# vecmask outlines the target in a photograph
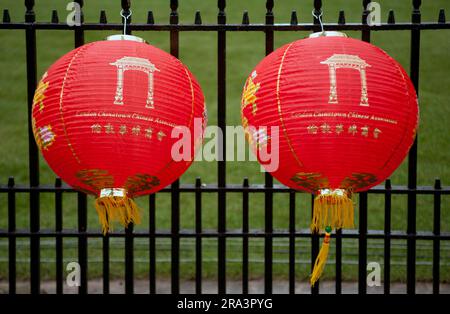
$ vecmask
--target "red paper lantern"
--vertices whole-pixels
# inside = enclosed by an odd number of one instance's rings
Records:
[[[126,226],[130,222],[139,222],[139,212],[131,198],[142,195],[156,192],[174,181],[188,168],[192,161],[174,161],[171,156],[172,145],[177,139],[171,137],[172,128],[183,125],[193,132],[195,118],[202,118],[204,128],[206,118],[203,94],[197,81],[185,66],[176,58],[136,37],[119,35],[111,36],[109,40],[90,43],[71,51],[54,63],[42,77],[35,94],[32,113],[33,132],[38,146],[47,162],[57,175],[74,188],[97,196],[96,207],[105,233],[108,229],[111,221],[118,220]],[[201,132],[191,138],[192,148],[201,142]]]
[[[316,194],[312,227],[313,232],[326,229],[325,251],[328,247],[330,228],[353,227],[353,204],[351,200],[351,193],[367,190],[385,180],[401,164],[414,140],[418,123],[418,107],[416,93],[408,76],[400,64],[379,48],[371,44],[350,38],[341,33],[328,32],[315,34],[310,38],[296,41],[279,48],[260,62],[246,81],[242,99],[242,122],[248,133],[248,138],[257,154],[273,140],[271,127],[279,127],[279,168],[271,173],[278,180],[289,187],[310,192]],[[318,274],[325,254],[323,250],[316,263]],[[319,277],[313,274],[312,283]]]

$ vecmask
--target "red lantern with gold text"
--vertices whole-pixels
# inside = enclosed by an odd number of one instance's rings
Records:
[[[173,127],[183,126],[192,130],[191,147],[201,144],[202,130],[207,122],[203,95],[199,85],[191,73],[179,60],[167,53],[144,42],[138,37],[126,35],[114,35],[105,40],[87,44],[68,53],[55,62],[42,77],[35,94],[32,112],[33,131],[38,146],[47,162],[57,175],[74,188],[97,196],[95,206],[105,234],[113,221],[117,220],[126,226],[131,222],[139,223],[140,217],[138,208],[132,198],[138,196],[155,192],[176,180],[189,166],[193,159],[176,161],[171,158],[171,147],[177,139],[170,137]],[[201,119],[200,132],[194,133],[194,121],[197,117]],[[189,154],[194,157],[194,148]]]
[[[338,32],[314,33],[310,38],[296,41],[279,48],[260,62],[245,83],[242,101],[242,122],[247,131],[247,136],[260,162],[265,165],[259,156],[262,148],[267,146],[271,141],[279,140],[279,167],[270,173],[278,180],[289,187],[314,193],[315,197],[311,228],[313,232],[326,231],[321,251],[316,260],[311,279],[312,286],[322,273],[328,253],[331,230],[354,226],[353,204],[351,198],[352,193],[364,191],[384,181],[400,164],[413,144],[418,124],[418,103],[413,85],[401,65],[379,48],[366,42],[349,38]],[[272,133],[272,127],[279,127],[279,137]]]

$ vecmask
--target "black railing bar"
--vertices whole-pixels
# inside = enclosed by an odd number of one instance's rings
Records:
[[[176,25],[166,24],[153,24],[137,23],[126,26],[132,31],[169,31],[173,30],[182,31],[265,31],[269,30],[278,31],[313,31],[315,28],[314,24],[308,23],[300,23],[296,25],[292,25],[289,23],[280,23],[271,25],[261,24],[226,24],[222,25],[218,24],[180,24]],[[393,24],[385,23],[378,25],[370,26],[359,23],[350,23],[344,24],[332,23],[324,24],[324,29],[327,30],[359,31],[367,29],[374,31],[409,30],[414,29],[429,30],[450,29],[450,22],[443,23],[431,22],[427,22],[419,24],[409,23],[406,22]],[[0,22],[0,29],[25,29],[30,28],[38,30],[73,30],[73,27],[63,23],[56,24],[56,23],[43,22],[29,23],[25,22],[17,23],[6,23]],[[77,27],[83,30],[123,30],[123,24],[113,23],[109,24],[91,23],[85,23]]]
[[[151,194],[148,198],[149,212],[148,219],[149,219],[148,223],[149,225],[148,229],[149,233],[148,245],[149,257],[149,291],[151,295],[156,293],[156,251],[156,240],[153,235],[156,229],[156,194]]]
[[[201,233],[197,233],[192,229],[180,229],[180,232],[185,234],[200,235],[203,233],[213,234],[226,236],[230,234],[237,234],[245,237],[246,234],[252,235],[257,233],[262,234],[267,234],[261,229],[252,229],[245,233],[244,233],[239,229],[230,229],[230,232],[218,232],[213,229],[206,229]],[[74,229],[66,229],[59,232],[52,229],[43,229],[37,233],[54,234],[71,234],[78,231]],[[0,234],[31,234],[34,232],[29,232],[28,229],[17,229],[16,232],[1,228],[0,230]],[[359,235],[357,229],[342,229],[342,235]],[[372,229],[367,232],[370,234],[385,236],[385,234],[382,230]],[[272,233],[282,235],[289,235],[289,231],[282,229],[276,229]],[[125,237],[125,232],[109,231],[108,236],[120,236]],[[100,231],[86,230],[78,233],[83,233],[88,235],[95,234],[103,235]],[[390,233],[393,237],[405,234],[408,234],[402,230],[395,230]],[[309,228],[300,228],[295,234],[311,233]],[[168,229],[164,229],[155,231],[155,234],[166,234],[172,231]],[[432,231],[418,231],[417,235],[434,235]],[[134,235],[142,234],[149,235],[149,232],[137,230]],[[450,235],[450,232],[441,232],[441,235]],[[330,237],[334,237],[336,236],[333,232]]]
[[[52,248],[56,249],[55,256],[55,260],[56,268],[55,272],[56,282],[56,294],[63,294],[63,280],[64,276],[63,263],[63,239],[57,236],[52,244]],[[63,209],[62,194],[60,191],[56,191],[54,196],[55,218],[55,231],[59,232],[63,230]],[[61,179],[57,179],[55,183],[55,187],[60,187],[62,183]],[[41,251],[43,248],[41,240]]]
[[[27,86],[27,92],[28,152],[28,159],[29,165],[28,170],[30,185],[34,187],[40,185],[39,174],[39,155],[37,145],[33,139],[32,124],[31,118],[32,116],[32,110],[33,98],[37,83],[37,59],[36,30],[32,27],[28,27],[25,31],[26,64]],[[39,265],[40,255],[39,237],[31,235],[30,240],[30,256],[33,261],[29,264],[30,278],[30,290],[31,294],[40,294],[40,269]],[[40,194],[35,191],[30,191],[29,200],[29,223],[30,231],[34,233],[39,232],[40,226]],[[25,3],[26,8],[25,17],[26,22],[31,23],[35,23],[34,1],[26,0]]]
[[[288,253],[289,243],[289,238],[281,238],[274,239],[274,245],[275,251]],[[135,239],[135,250],[147,250],[148,242],[146,238]],[[51,240],[41,240],[41,250],[50,250],[54,248],[55,241]],[[195,239],[189,238],[184,241],[180,250],[191,250],[190,246],[195,247]],[[76,239],[68,238],[64,244],[64,248],[76,248],[77,244]],[[297,239],[295,244],[296,248],[302,248],[309,247],[307,239]],[[433,248],[427,243],[418,243],[417,247],[419,251],[433,251]],[[368,248],[375,250],[382,250],[384,246],[380,238],[380,243],[368,244]],[[27,240],[22,238],[17,242],[16,247],[19,248],[26,248],[29,246]],[[170,249],[170,241],[165,242],[161,242],[156,245],[159,249],[163,250]],[[262,243],[250,241],[248,246],[257,249],[264,249],[264,244]],[[406,246],[401,243],[392,243],[392,250],[406,250]],[[122,239],[116,238],[117,241],[111,241],[115,248],[125,248]],[[345,249],[357,249],[358,247],[356,243],[344,243],[342,247]],[[215,240],[210,238],[211,242],[206,241],[201,245],[204,247],[216,247]],[[227,246],[242,247],[241,239],[235,239],[235,242],[231,241]],[[102,243],[91,243],[89,248],[102,250]],[[441,246],[442,251],[450,251],[450,243],[443,242]],[[0,242],[0,247],[6,248],[9,245],[7,241]],[[242,238],[246,237],[245,232]],[[329,253],[333,256],[333,251]]]
[[[129,295],[134,293],[134,238],[133,234],[134,230],[134,226],[131,222],[125,230],[124,249],[124,258],[125,262],[124,267],[125,272],[124,277],[125,286],[124,288],[125,294],[129,294]],[[132,17],[131,14],[132,13],[130,8],[131,4],[130,1],[121,1],[122,13],[123,13],[122,20],[122,24],[126,27],[124,30],[125,34],[131,35],[131,30],[127,27],[131,22]]]
[[[202,253],[202,241],[201,237],[195,237],[195,248],[196,264],[195,268],[196,290],[197,295],[202,293],[202,258],[203,260]],[[201,178],[197,177],[195,186],[199,188],[195,196],[195,230],[198,234],[202,233],[202,196],[200,192],[201,182]]]
[[[223,134],[223,138],[226,138],[226,95],[226,71],[226,38],[227,36],[225,31],[219,30],[217,34],[217,124]],[[217,267],[217,275],[218,293],[226,293],[226,237],[219,237],[217,249],[218,262]],[[217,195],[217,230],[220,234],[226,232],[227,219],[226,202],[226,190],[220,189]],[[217,162],[217,183],[220,188],[226,187],[226,145],[222,142],[218,147],[219,154],[224,159]],[[218,11],[217,18],[217,24],[226,25],[226,14],[225,10],[226,4],[226,0],[217,0]]]
[[[429,263],[429,265],[433,265],[433,260],[432,262],[431,256],[427,255],[428,256],[422,255],[418,255],[416,260],[416,264],[421,263]],[[286,257],[280,257],[286,260],[286,264],[289,265],[289,258],[287,250],[280,251],[274,250],[274,253],[277,253],[277,255],[283,255]],[[372,259],[378,259],[383,257],[384,255],[380,253],[373,252],[369,250],[367,255]],[[405,255],[403,254],[392,254],[392,260],[404,260]],[[359,255],[356,251],[355,253],[345,253],[344,256],[348,258],[356,257],[355,258],[356,261]],[[259,251],[256,253],[252,253],[252,256],[261,256],[261,260],[265,260],[262,256],[263,252]],[[0,257],[0,263],[8,263],[8,257],[3,257],[5,258]],[[187,252],[192,252],[192,249],[185,248],[179,251]],[[162,248],[157,248],[162,251],[170,252],[170,249]],[[205,251],[213,255],[213,249],[209,249]],[[335,255],[330,253],[329,258],[331,259],[335,259]],[[444,262],[440,262],[440,266],[446,265],[448,264]],[[68,258],[69,261],[73,261],[73,259]],[[382,265],[387,265],[383,262],[381,262]],[[124,265],[126,263],[123,259]],[[52,262],[55,264],[57,263],[54,261]]]
[[[8,247],[8,272],[9,290],[9,294],[16,294],[16,270],[17,244],[15,236],[11,236],[5,243]],[[8,195],[7,205],[8,209],[8,231],[13,233],[16,229],[16,195],[12,189]],[[8,181],[8,185],[11,189],[13,188],[15,183],[13,177],[10,177]]]
[[[410,77],[416,91],[418,98],[419,96],[419,72],[420,50],[420,29],[415,28],[411,30],[410,45]],[[415,264],[416,260],[416,238],[408,238],[407,245],[407,265],[406,274],[407,294],[410,295],[415,294],[416,288],[416,268]],[[408,175],[407,180],[408,184],[408,188],[415,188],[417,184],[418,152],[418,140],[419,134],[416,134],[413,144],[408,153]],[[407,199],[407,234],[416,234],[417,218],[417,195],[414,193],[409,193]],[[417,24],[421,22],[421,11],[420,13],[421,0],[412,0],[413,8],[410,21]]]
[[[180,270],[179,263],[180,239],[177,235],[180,228],[180,194],[179,192],[180,180],[178,179],[172,183],[170,187],[171,193],[171,219],[171,262],[170,261],[171,269],[171,294],[177,294],[180,292]],[[176,58],[179,58],[179,31],[174,27],[169,33],[170,47],[170,54]],[[178,11],[177,13],[178,5],[178,0],[170,0],[170,7],[171,11],[169,19],[170,25],[178,25],[179,21]]]
[[[87,231],[87,198],[85,194],[81,192],[77,193],[78,221],[78,228],[76,232],[79,234],[78,239],[78,262],[80,266],[80,269],[84,270],[80,274],[80,285],[78,290],[79,294],[87,294],[88,290],[88,283],[87,279],[88,269],[87,263],[88,259],[88,240],[89,234]],[[64,232],[55,232],[55,234],[60,234],[60,236],[64,236]]]
[[[357,233],[358,241],[358,251],[359,257],[358,266],[358,294],[367,294],[367,285],[366,281],[367,271],[367,234],[368,228],[367,224],[368,216],[368,194],[364,192],[365,193],[359,193],[359,229]],[[385,238],[384,232],[377,231],[377,235],[378,234],[382,233],[382,237]]]
[[[433,274],[433,294],[439,294],[440,290],[440,262],[442,254],[441,253],[442,246],[439,240],[433,240],[433,269],[432,267]],[[441,231],[441,198],[438,193],[434,196],[433,221],[433,233],[438,236],[440,235]],[[435,181],[435,188],[440,190],[441,185],[441,181],[437,178]]]
[[[265,256],[264,275],[264,294],[272,294],[273,286],[273,268],[272,264],[273,254],[273,239],[270,235],[273,230],[273,192],[269,189],[267,189],[265,194],[264,203],[264,229],[268,236],[266,237],[264,242],[265,246],[264,252]],[[265,31],[265,54],[268,55],[274,51],[274,33],[272,28]],[[273,12],[274,2],[273,0],[266,0],[266,6],[265,25],[274,24],[274,16]],[[273,178],[269,172],[265,172],[265,187],[273,187]]]
[[[384,214],[384,227],[385,237],[383,247],[384,245],[384,272],[383,276],[384,284],[384,294],[390,294],[390,289],[391,267],[391,257],[392,243],[390,238],[391,228],[392,222],[391,224],[392,217],[391,213],[392,205],[392,196],[390,192],[391,187],[391,183],[390,179],[385,181],[385,186],[388,191],[385,195]],[[391,18],[393,21],[393,12]]]
[[[249,289],[248,285],[249,279],[249,265],[248,261],[249,255],[249,239],[245,236],[249,230],[249,194],[246,192],[242,192],[242,230],[243,236],[242,241],[242,294],[248,294]],[[243,183],[244,188],[249,187],[249,181],[247,177],[245,177]],[[227,245],[234,244],[231,240]]]
[[[295,283],[296,279],[295,272],[295,268],[296,252],[302,253],[304,251],[300,249],[300,246],[297,246],[296,240],[293,235],[297,229],[295,224],[296,220],[296,198],[295,193],[289,193],[289,225],[288,229],[289,233],[288,246],[289,270],[288,268],[289,276],[289,294],[295,294]],[[279,247],[278,241],[274,241],[272,245],[276,247]]]
[[[0,229],[0,238],[8,237],[12,235],[19,237],[29,237],[33,235],[40,237],[54,237],[58,235],[65,237],[104,237],[100,231],[93,231],[79,232],[72,230],[66,230],[61,232],[57,232],[47,229],[32,233],[27,230],[22,229],[15,232],[9,232],[4,229]],[[404,239],[413,238],[419,240],[430,240],[438,238],[441,240],[450,240],[450,232],[442,232],[439,236],[427,231],[417,232],[417,234],[410,234],[400,231],[391,233],[391,239]],[[220,233],[213,230],[209,230],[199,234],[190,230],[181,230],[179,234],[182,237],[232,237],[243,238],[242,230],[222,232]],[[380,230],[369,230],[366,237],[373,239],[385,239],[385,234]],[[358,230],[345,230],[342,234],[342,238],[347,238],[358,239],[359,235]],[[292,234],[296,237],[311,238],[311,233],[309,229],[305,229],[294,232],[296,233]],[[264,237],[268,235],[265,231],[250,231],[244,236],[253,237]],[[171,231],[159,231],[154,233],[154,237],[173,237]],[[287,231],[278,231],[269,233],[275,237],[284,237],[289,238],[290,233]],[[133,237],[148,237],[151,235],[147,232],[134,231]],[[125,238],[125,232],[110,232],[108,236],[112,237]]]
[[[346,265],[358,265],[358,259],[345,259],[341,262]],[[416,261],[416,266],[428,267],[432,265],[432,261]],[[309,265],[311,260],[302,259],[297,259],[295,263],[297,265]],[[88,264],[93,264],[102,263],[102,258],[92,258],[88,260]],[[196,261],[192,258],[181,258],[180,263],[192,264]],[[226,263],[232,263],[241,264],[242,262],[240,258],[228,258]],[[273,259],[274,264],[282,264],[287,265],[288,263],[287,259]],[[217,258],[205,258],[201,261],[204,263],[217,263]],[[251,258],[248,262],[254,264],[257,263],[264,263],[264,259]],[[406,262],[398,261],[391,261],[391,265],[396,266],[406,266]],[[123,264],[124,260],[120,258],[111,258],[111,263],[119,264]],[[21,264],[30,262],[30,258],[17,258],[17,263]],[[144,258],[136,258],[135,263],[143,264],[148,263],[148,260]],[[170,258],[159,258],[154,262],[159,263],[165,263],[170,262]],[[53,264],[54,260],[50,258],[43,258],[40,263]],[[335,260],[327,261],[327,265],[335,265]],[[68,258],[63,261],[64,263],[73,261],[73,259]],[[450,266],[450,263],[441,263],[442,266]],[[7,259],[0,259],[0,263],[7,262]],[[383,262],[379,262],[381,266],[384,266]],[[113,280],[119,278],[112,278]]]
[[[381,249],[368,246],[368,257],[373,258],[383,258],[384,256]],[[391,255],[391,260],[398,259],[404,259],[406,247],[402,248],[395,249]],[[430,252],[424,252],[421,254],[417,255],[416,262],[421,261],[432,261],[432,256]],[[347,248],[347,251],[341,256],[350,257],[358,257],[357,247]],[[288,247],[284,249],[274,249],[273,252],[278,256],[287,256],[284,258],[289,258],[289,252]],[[156,246],[160,252],[166,252],[162,255],[170,253],[170,247],[166,245]],[[192,246],[185,246],[179,250],[185,254],[189,254],[193,252]],[[252,253],[253,256],[257,255],[262,257],[263,252],[260,247],[256,247]],[[204,251],[212,254],[216,250],[216,246],[209,245]],[[447,250],[445,254],[441,254],[443,260],[450,260],[449,250]],[[335,259],[336,255],[331,251],[328,258]],[[146,250],[142,247],[135,250],[135,252],[143,252]],[[125,248],[122,246],[114,247],[114,250],[119,250]],[[300,246],[304,250],[308,250],[309,246]],[[102,249],[94,246],[93,250],[99,251]],[[50,251],[50,248],[46,248],[42,251]],[[214,238],[206,238],[215,241],[217,240]],[[238,238],[229,238],[229,240],[235,240]],[[185,240],[192,239],[192,238],[185,238]],[[7,258],[4,258],[3,261],[7,261]],[[68,238],[72,240],[76,238]],[[159,238],[163,240],[167,238]],[[74,247],[70,247],[70,249],[74,249]],[[440,261],[441,267],[442,265],[442,261]],[[289,266],[291,264],[288,260]],[[141,239],[140,237],[135,239]],[[253,238],[256,239],[261,240],[258,238]],[[301,238],[306,240],[306,238]],[[249,248],[254,248],[250,246]],[[2,261],[0,257],[0,262]]]
[[[358,259],[345,259],[341,262],[346,265],[358,265]],[[419,261],[415,264],[418,266],[428,267],[432,265],[432,261]],[[297,259],[295,263],[297,265],[309,265],[311,260],[302,259]],[[242,260],[239,258],[228,258],[226,263],[232,263],[241,264]],[[286,259],[273,259],[274,264],[281,264],[288,265],[288,260]],[[179,263],[187,263],[191,264],[196,261],[192,258],[181,258]],[[101,258],[92,258],[88,260],[89,264],[103,263]],[[204,263],[217,263],[217,258],[205,258],[201,261]],[[391,265],[396,266],[406,266],[406,262],[399,261],[391,261]],[[123,264],[124,260],[120,258],[111,258],[111,263],[119,264]],[[264,259],[251,258],[248,263],[264,263]],[[135,263],[143,264],[148,263],[148,260],[144,258],[136,258]],[[154,262],[159,263],[165,263],[170,262],[170,258],[159,258]],[[41,263],[52,264],[55,262],[50,258],[42,258]],[[19,258],[16,263],[29,263],[31,259],[27,258]],[[335,260],[327,261],[327,265],[335,265]],[[64,263],[73,261],[73,259],[68,258],[63,261]],[[442,266],[450,266],[450,263],[441,263]],[[7,259],[0,259],[0,263],[7,262]],[[380,262],[380,266],[384,266],[384,262]],[[113,280],[119,278],[112,278]]]
[[[81,192],[77,193],[77,213],[78,227],[77,231],[81,234],[78,238],[78,262],[82,271],[80,274],[80,284],[78,288],[78,294],[87,294],[88,292],[88,239],[85,233],[87,230],[87,195]],[[84,30],[77,26],[73,28],[74,32],[74,44],[75,48],[81,47],[85,43]],[[84,21],[84,14],[82,10],[80,10],[80,22],[83,23]],[[83,1],[76,1],[81,9],[83,5]]]
[[[292,190],[280,184],[276,184],[272,187],[265,187],[264,184],[253,184],[246,188],[239,184],[228,184],[223,187],[218,187],[217,184],[205,184],[200,189],[201,192],[210,193],[217,192],[220,190],[224,190],[227,192],[233,192],[240,193],[245,190],[251,193],[263,193],[270,189],[274,193],[290,193]],[[428,194],[432,195],[436,193],[444,195],[450,194],[450,186],[444,186],[440,189],[436,189],[432,186],[418,186],[415,188],[410,188],[402,185],[394,186],[390,189],[386,189],[383,185],[378,185],[367,191],[370,194],[384,194],[389,191],[392,194],[406,194],[410,193],[423,194]],[[55,191],[59,191],[72,193],[78,192],[65,184],[60,188],[55,188],[53,185],[45,184],[35,187],[31,187],[27,185],[19,184],[12,188],[9,187],[5,184],[0,184],[0,193],[6,193],[12,190],[17,193],[28,193],[33,190],[36,190],[43,193],[54,193]],[[179,192],[194,192],[198,191],[194,184],[180,184]],[[173,190],[169,187],[165,187],[157,193],[167,193]],[[302,191],[293,191],[297,193],[307,193]]]
[[[419,263],[431,263],[428,265],[434,265],[430,255],[424,256],[426,255],[418,255],[416,260],[416,264]],[[277,253],[277,255],[285,255],[282,258],[286,260],[286,264],[290,265],[289,260],[288,251],[286,250],[274,250],[274,253]],[[370,250],[368,252],[368,257],[373,259],[378,258],[382,258],[384,255],[381,253],[377,253]],[[404,254],[396,253],[398,254],[392,254],[392,260],[404,260]],[[358,254],[357,252],[354,253],[350,252],[343,255],[348,258],[355,257],[355,260],[357,260]],[[261,256],[261,260],[264,260],[262,250],[252,254],[252,256]],[[8,263],[8,257],[0,257],[0,263]],[[186,248],[179,251],[188,252],[192,252],[192,249]],[[170,249],[162,248],[157,248],[162,251],[170,252]],[[213,249],[209,249],[205,251],[213,255]],[[329,258],[334,260],[335,255],[330,253]],[[448,264],[446,263],[440,262],[441,266]],[[66,258],[70,261],[73,261],[73,258]],[[386,265],[383,261],[381,264]],[[124,265],[126,263],[123,259]],[[53,263],[56,264],[55,260]]]
[[[381,249],[368,247],[368,251],[367,256],[373,259],[376,258],[383,258],[384,254],[381,252]],[[391,260],[398,259],[404,259],[405,255],[404,252],[405,250],[398,248],[395,252],[391,254]],[[277,250],[273,250],[274,253],[279,256],[287,256],[283,258],[289,259],[289,253],[288,249],[279,249]],[[416,259],[416,263],[420,261],[428,261],[432,263],[431,253],[428,253],[428,255],[418,255]],[[342,256],[349,257],[353,257],[357,258],[359,255],[356,248],[354,247]],[[167,254],[170,252],[170,247],[166,246],[158,246],[158,250]],[[194,252],[192,247],[185,247],[179,251],[187,254]],[[251,255],[255,256],[256,255],[262,258],[263,251],[259,250],[261,248],[257,248]],[[204,251],[213,255],[216,247],[210,246]],[[446,254],[445,256],[441,256],[443,260],[449,260],[450,255]],[[329,257],[331,259],[335,259],[336,255],[330,252]],[[0,258],[0,262],[6,262],[9,260],[6,258]],[[123,249],[123,245],[116,248],[113,249],[116,250]],[[145,251],[145,249],[141,248],[134,251],[136,252],[141,251]],[[306,250],[310,247],[308,246],[304,246],[303,249]],[[100,251],[100,248],[95,247],[94,250]],[[235,238],[231,238],[232,240],[237,239]],[[289,261],[286,263],[290,265]],[[213,239],[212,237],[207,239]],[[75,249],[72,246],[71,249]],[[46,250],[50,250],[47,247]],[[442,266],[442,262],[439,264]],[[57,264],[55,261],[55,265]]]
[[[278,253],[289,254],[289,238],[280,237],[274,240],[274,252]],[[144,238],[136,238],[135,249],[137,251],[146,251],[148,246],[148,241]],[[193,246],[195,248],[195,238],[187,238],[180,249],[180,251],[191,251]],[[54,247],[54,241],[48,240],[41,240],[41,250],[52,250]],[[75,238],[68,238],[65,242],[64,249],[73,249],[77,247],[77,243]],[[303,249],[309,247],[307,239],[297,239],[295,245],[297,249],[301,248]],[[433,251],[433,248],[427,243],[419,243],[417,246],[418,251]],[[393,251],[406,251],[406,245],[399,243],[395,243],[391,246]],[[166,251],[170,250],[170,241],[163,243],[158,243],[156,246],[159,250]],[[264,246],[265,245],[251,241],[249,243],[249,247],[255,250],[263,250]],[[203,242],[202,246],[206,248],[216,248],[215,239],[210,238],[211,242],[207,241]],[[28,248],[26,237],[18,240],[16,247],[19,248]],[[381,251],[384,246],[382,245],[368,243],[367,248],[376,251]],[[242,247],[241,239],[234,238],[235,242],[232,241],[226,246],[231,247]],[[341,247],[347,250],[355,250],[359,247],[355,244],[350,243],[346,243]],[[441,253],[446,252],[450,252],[450,245],[444,242],[441,246]],[[114,242],[114,249],[123,249],[124,245],[122,239],[118,242]],[[89,248],[101,250],[102,249],[102,245],[93,243]],[[4,243],[0,243],[0,247],[7,247],[9,243],[5,241]],[[400,256],[404,257],[404,253],[399,254],[392,254],[392,256]],[[384,256],[384,254],[378,253],[372,253],[372,255],[377,255]],[[352,255],[354,254],[346,252],[344,255]],[[425,256],[418,256],[418,258],[429,258]],[[330,256],[334,256],[333,252],[330,252]],[[306,241],[298,242],[301,240],[305,240]],[[244,240],[246,237],[244,233]]]

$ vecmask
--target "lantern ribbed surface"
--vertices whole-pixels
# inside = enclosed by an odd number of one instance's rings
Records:
[[[270,173],[288,187],[314,192],[325,188],[334,189],[343,188],[353,192],[364,191],[386,179],[401,164],[413,142],[418,122],[418,108],[416,94],[412,83],[400,64],[374,45],[350,38],[325,36],[299,40],[279,48],[260,62],[246,81],[242,101],[242,118],[244,127],[267,128],[265,136],[261,136],[261,132],[247,132],[255,151],[266,145],[270,146],[272,126],[279,127],[279,168]]]
[[[311,228],[312,232],[325,231],[322,247],[316,257],[310,281],[313,287],[324,270],[329,250],[330,236],[332,229],[350,228],[354,226],[354,211],[352,193],[366,190],[383,181],[398,167],[407,154],[414,141],[418,124],[418,103],[413,85],[401,65],[380,49],[368,43],[342,36],[328,36],[325,31],[311,38],[296,41],[279,48],[260,62],[248,78],[245,84],[242,99],[242,122],[251,145],[259,160],[275,178],[289,187],[315,193]],[[278,157],[278,167],[273,169],[273,159]],[[265,151],[272,153],[268,164]]]
[[[48,164],[66,183],[79,190],[99,196],[102,191],[114,196],[124,195],[129,198],[158,191],[174,181],[188,168],[194,156],[193,148],[190,161],[173,161],[171,154],[172,145],[179,139],[171,137],[172,128],[180,126],[187,127],[191,132],[191,147],[199,144],[206,118],[203,94],[199,85],[191,73],[178,59],[155,47],[141,42],[125,40],[113,40],[89,43],[66,54],[53,64],[43,76],[36,91],[32,110],[33,130],[37,144]],[[194,121],[201,118],[200,131],[194,134]],[[117,194],[111,189],[119,189]]]

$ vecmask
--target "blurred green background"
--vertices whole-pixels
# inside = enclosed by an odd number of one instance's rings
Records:
[[[438,176],[446,186],[450,179],[449,135],[447,118],[450,114],[450,80],[448,73],[450,66],[450,38],[448,30],[421,32],[419,103],[420,115],[418,164],[418,184],[430,186]],[[28,184],[28,157],[25,34],[24,30],[0,30],[0,140],[0,183],[6,184],[9,176],[14,176],[17,184]],[[265,55],[264,32],[228,32],[227,37],[227,125],[240,125],[240,97],[244,81],[252,69]],[[217,125],[217,32],[180,32],[180,58],[198,79],[205,95],[210,125]],[[58,58],[75,47],[73,31],[38,30],[37,35],[37,55],[38,77]],[[410,64],[410,31],[381,31],[371,33],[372,43],[380,47],[401,63],[408,73]],[[179,23],[193,24],[195,12],[199,9],[204,24],[214,24],[217,20],[217,0],[179,0]],[[248,10],[251,23],[264,23],[265,0],[228,0],[226,8],[227,23],[241,23],[243,11]],[[337,22],[339,11],[344,9],[347,23],[361,22],[362,0],[329,0],[323,2],[324,22]],[[133,23],[146,23],[148,9],[153,11],[156,23],[169,23],[169,0],[132,0]],[[275,23],[289,23],[292,10],[296,10],[300,24],[312,21],[312,1],[278,0],[274,6]],[[256,162],[227,162],[227,183],[240,184],[246,176],[251,184],[264,183],[264,176]],[[98,22],[101,10],[106,10],[108,22],[120,22],[120,1],[86,0],[83,10],[86,23]],[[181,183],[193,183],[196,177],[201,177],[204,184],[214,184],[217,180],[217,163],[203,161],[194,163],[181,179]],[[343,276],[345,280],[357,279],[358,242],[347,238],[343,243]],[[392,244],[392,280],[403,281],[406,277],[406,241],[394,240]],[[68,13],[65,8],[68,1],[36,0],[35,12],[37,22],[50,21],[52,9],[58,10],[60,22],[64,22]],[[394,10],[397,23],[411,20],[412,0],[380,1],[382,21],[386,22],[389,10]],[[227,276],[231,279],[239,279],[241,275],[241,239],[228,239],[227,244]],[[429,242],[417,241],[417,279],[428,280],[432,278],[431,247]],[[203,277],[217,278],[217,240],[208,238],[203,241]],[[281,279],[288,277],[288,240],[274,239],[274,276]],[[242,195],[230,192],[227,196],[227,229],[238,229],[242,227]],[[185,280],[195,276],[194,239],[181,239],[181,275]],[[433,196],[418,195],[417,230],[432,230]],[[250,278],[263,277],[264,239],[251,239],[250,244]],[[298,280],[306,280],[310,269],[310,242],[305,239],[297,239],[296,246],[297,271]],[[170,193],[159,193],[156,197],[156,226],[158,230],[170,230]],[[383,229],[384,222],[383,196],[369,195],[368,229]],[[148,274],[148,239],[135,239],[135,277],[147,278]],[[157,239],[157,277],[164,278],[170,276],[170,239]],[[274,230],[288,229],[288,194],[274,194]],[[406,230],[407,202],[406,196],[394,195],[392,205],[392,230]],[[54,278],[54,240],[44,238],[41,243],[42,275],[44,279]],[[250,198],[250,229],[264,229],[264,194],[252,194]],[[203,194],[203,229],[217,228],[217,194]],[[123,254],[124,240],[111,238],[111,277],[122,278],[124,273]],[[101,239],[89,239],[89,278],[101,276]],[[192,194],[181,193],[181,229],[194,229],[194,199]],[[44,193],[41,197],[41,227],[48,229],[54,228],[54,195]],[[445,0],[423,1],[421,8],[422,21],[436,22],[440,7],[449,12],[450,2]],[[296,228],[307,228],[310,220],[310,196],[297,193]],[[25,279],[29,277],[29,242],[18,238],[18,277]],[[69,193],[64,195],[64,228],[76,228],[76,195]],[[148,31],[132,33],[169,52],[169,32]],[[17,194],[17,227],[24,230],[29,227],[28,194]],[[24,21],[25,8],[22,1],[0,0],[0,9],[9,9],[12,22]],[[443,280],[450,281],[450,245],[443,241],[441,249],[441,271]],[[286,43],[308,36],[307,32],[275,32],[275,49]],[[383,263],[383,243],[377,240],[369,240],[368,261]],[[0,239],[0,280],[7,279],[8,267],[7,239]],[[76,239],[64,239],[64,262],[77,261]],[[442,231],[450,232],[450,209],[448,197],[442,197]],[[40,174],[41,184],[54,184],[55,175],[41,158]],[[407,181],[407,161],[391,177],[393,185],[405,185]],[[7,229],[7,197],[3,192],[0,196],[0,229]],[[99,230],[97,216],[92,205],[93,199],[89,197],[88,229]],[[148,197],[137,200],[144,209],[142,225],[136,226],[134,230],[145,230],[148,226]],[[85,31],[86,42],[104,39],[107,35],[118,33],[106,31]],[[325,272],[324,278],[334,278],[333,258],[334,249],[330,249],[330,265]],[[360,32],[347,32],[350,37],[361,38]]]

